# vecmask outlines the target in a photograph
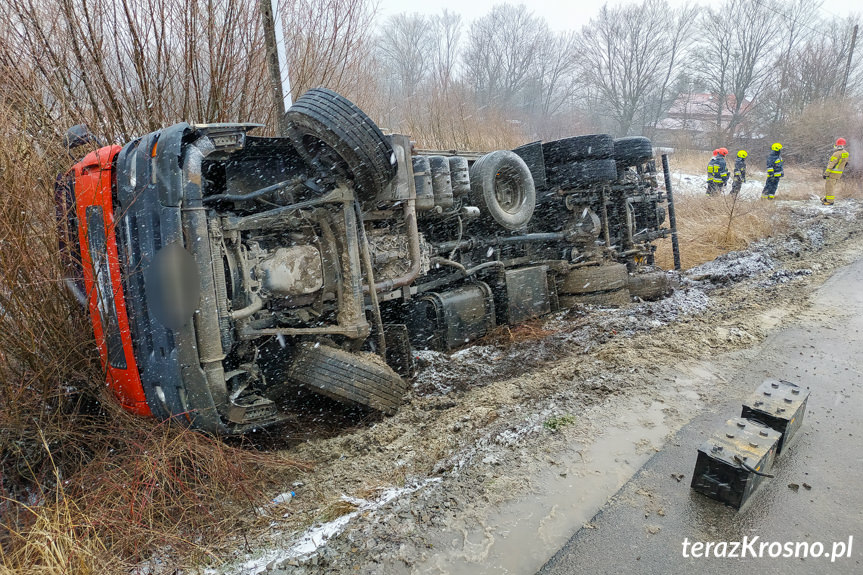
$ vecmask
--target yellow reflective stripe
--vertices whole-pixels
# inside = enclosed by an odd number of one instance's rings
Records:
[[[774,161],[776,162],[773,163],[781,163],[783,160],[780,158]]]
[[[842,174],[844,172],[841,170],[835,170],[827,169],[826,172],[838,174]]]
[[[842,158],[844,159],[849,157],[849,153],[847,152],[843,152],[841,155]]]

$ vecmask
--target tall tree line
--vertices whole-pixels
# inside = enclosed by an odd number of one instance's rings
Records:
[[[859,53],[853,60],[844,96],[841,92],[853,28],[860,17],[837,17],[810,0],[726,0],[706,6],[691,4],[672,9],[665,0],[643,0],[620,4],[605,4],[582,30],[555,33],[525,5],[500,4],[472,23],[454,22],[448,54],[452,55],[454,45],[459,58],[449,60],[446,89],[458,91],[465,103],[479,111],[498,110],[518,125],[523,138],[549,138],[578,129],[610,132],[617,135],[653,135],[677,98],[691,92],[713,95],[707,105],[717,140],[729,141],[746,129],[749,134],[779,136],[793,132],[794,127],[830,100],[834,108],[859,114],[863,74]],[[386,46],[396,38],[416,38],[413,48],[424,55],[415,59],[408,50],[380,51],[379,83],[389,87],[400,81],[399,90],[390,90],[389,110],[403,110],[402,102],[409,101],[415,111],[443,86],[429,71],[435,58],[434,48],[425,44],[438,36],[435,19],[416,14],[404,14],[386,21],[378,33],[378,46]],[[401,57],[428,67],[406,83],[394,71],[408,65]],[[421,30],[430,37],[423,41],[410,30]],[[821,114],[822,124],[837,123]]]
[[[410,133],[425,145],[481,147],[590,131],[653,136],[675,99],[689,92],[711,93],[717,138],[733,137],[744,124],[757,134],[788,135],[816,114],[821,126],[836,126],[859,114],[863,75],[860,56],[854,58],[847,83],[844,76],[852,29],[859,17],[837,17],[810,0],[721,0],[706,6],[692,4],[672,9],[665,0],[641,0],[603,5],[583,29],[557,33],[525,4],[500,4],[471,23],[448,11],[432,16],[406,13],[378,22],[373,0],[279,0],[294,98],[310,87],[323,85],[342,92],[366,110],[385,128]],[[258,2],[235,0],[19,0],[0,6],[0,88],[6,104],[22,114],[38,111],[27,124],[60,131],[66,124],[86,121],[115,141],[127,139],[174,121],[261,121],[274,126],[269,98]]]

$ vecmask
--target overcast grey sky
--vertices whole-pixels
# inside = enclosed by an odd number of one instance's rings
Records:
[[[471,21],[488,13],[494,5],[508,2],[504,0],[379,0],[379,21],[398,13],[419,13],[427,15],[438,14],[444,9],[460,14],[464,25],[469,25]],[[601,0],[533,0],[521,2],[517,0],[510,0],[508,3],[515,4],[524,3],[535,15],[543,17],[554,31],[570,30],[578,30],[598,13],[599,9],[605,3]],[[846,15],[859,9],[856,2],[834,3],[819,11],[823,16],[838,15]],[[669,5],[675,7],[685,4],[687,0],[668,0]],[[608,5],[619,5],[633,0],[608,0]],[[696,4],[718,4],[701,0]]]

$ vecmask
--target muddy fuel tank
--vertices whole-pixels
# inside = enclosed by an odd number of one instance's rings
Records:
[[[494,301],[490,287],[484,282],[477,281],[461,287],[443,292],[426,294],[416,300],[413,310],[408,314],[406,323],[411,336],[411,343],[415,348],[445,351],[459,347],[489,332],[496,326]]]
[[[692,489],[737,509],[744,505],[762,482],[772,465],[777,452],[777,447],[781,434],[759,422],[742,418],[736,418],[730,420],[707,441],[699,449],[691,486]]]

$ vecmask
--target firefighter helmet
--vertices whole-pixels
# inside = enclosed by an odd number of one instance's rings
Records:
[[[772,144],[771,149],[774,151],[780,151],[782,148],[782,144],[777,142],[777,143]]]
[[[744,159],[747,157],[748,153],[744,150],[739,150],[737,154],[738,157]]]
[[[719,149],[714,149],[712,153],[713,156],[717,156],[719,152]]]
[[[845,139],[840,137],[836,141],[836,146],[844,146],[846,145],[846,141]]]
[[[725,156],[728,154],[728,149],[723,147],[718,149],[718,151],[720,155]]]

